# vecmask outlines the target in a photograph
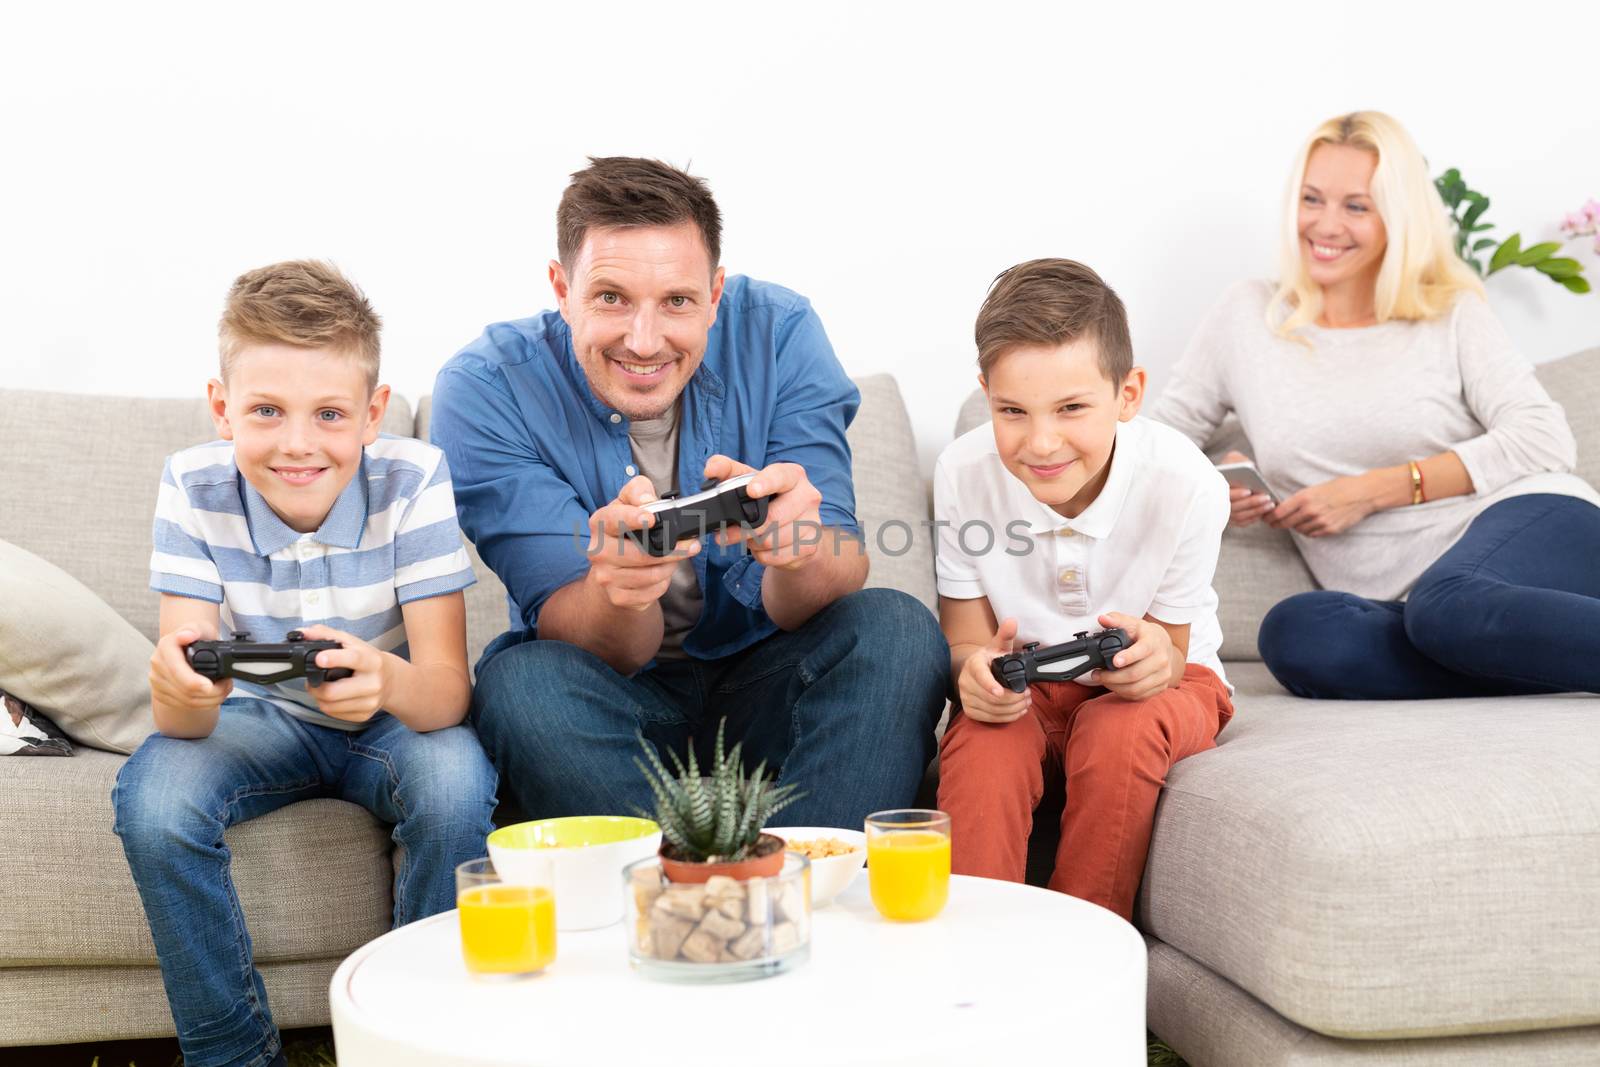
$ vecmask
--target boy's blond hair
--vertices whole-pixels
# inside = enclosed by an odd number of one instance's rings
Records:
[[[296,260],[273,264],[241,274],[231,286],[219,325],[220,369],[225,383],[236,355],[249,344],[284,344],[304,348],[328,349],[354,357],[366,375],[369,396],[378,384],[381,321],[362,291],[330,263],[317,260]]]
[[[1321,144],[1352,146],[1371,153],[1378,159],[1371,183],[1371,195],[1387,232],[1387,245],[1375,284],[1376,321],[1432,319],[1448,311],[1463,292],[1484,294],[1482,283],[1456,253],[1446,211],[1428,171],[1423,155],[1402,125],[1385,113],[1368,110],[1328,119],[1317,127],[1298,151],[1286,192],[1280,250],[1280,281],[1267,310],[1268,325],[1287,339],[1300,327],[1316,321],[1322,310],[1322,289],[1309,277],[1300,247],[1298,216],[1302,184],[1311,153]]]

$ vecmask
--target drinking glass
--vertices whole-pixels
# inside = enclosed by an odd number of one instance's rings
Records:
[[[467,969],[478,976],[518,976],[536,973],[552,963],[556,955],[555,900],[553,890],[553,872],[549,863],[520,873],[515,883],[501,877],[488,857],[465,862],[456,868],[457,897],[463,956]]]
[[[867,860],[871,897],[875,907],[884,918],[894,921],[913,922],[932,918],[941,911],[947,900],[951,861],[951,822],[948,813],[925,809],[898,809],[874,813],[866,818]]]

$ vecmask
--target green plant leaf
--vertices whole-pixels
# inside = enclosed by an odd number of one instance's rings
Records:
[[[1560,257],[1546,259],[1534,264],[1534,268],[1556,279],[1578,275],[1583,271],[1583,265],[1576,259]]]
[[[1560,242],[1544,242],[1530,247],[1520,252],[1515,259],[1519,266],[1533,266],[1560,250],[1561,246]]]
[[[1475,193],[1470,195],[1473,202],[1463,216],[1461,222],[1462,227],[1471,231],[1473,226],[1483,214],[1491,202],[1489,198]]]
[[[1572,292],[1581,294],[1590,292],[1591,288],[1589,281],[1580,274],[1555,280]]]
[[[1492,238],[1482,238],[1472,244],[1472,251],[1477,252],[1494,246],[1498,243]]]
[[[1520,244],[1520,233],[1514,233],[1499,246],[1490,260],[1488,273],[1492,274],[1504,268],[1512,263],[1521,251]]]
[[[1481,223],[1466,228],[1466,232],[1473,233],[1484,232],[1495,228],[1494,224],[1490,223]]]

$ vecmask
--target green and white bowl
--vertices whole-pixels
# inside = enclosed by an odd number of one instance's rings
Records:
[[[549,864],[553,875],[558,930],[583,930],[603,927],[620,921],[623,910],[621,871],[631,863],[656,854],[662,840],[659,825],[648,819],[620,816],[576,816],[529,821],[498,829],[488,836],[488,851],[498,873],[508,881],[537,881],[541,868]]]

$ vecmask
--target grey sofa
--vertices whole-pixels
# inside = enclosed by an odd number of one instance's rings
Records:
[[[1417,704],[1320,704],[1287,697],[1256,661],[1254,630],[1268,606],[1312,583],[1291,544],[1260,528],[1226,538],[1217,583],[1238,714],[1215,750],[1178,765],[1160,804],[1138,917],[1150,944],[1149,1023],[1196,1067],[1275,1064],[1592,1062],[1600,1051],[1600,699],[1583,696]],[[144,920],[110,823],[109,789],[122,757],[82,748],[72,760],[0,758],[0,881],[23,906],[0,910],[0,1046],[172,1033]],[[0,536],[63,566],[149,637],[155,633],[155,597],[145,589],[151,502],[163,455],[211,435],[201,403],[0,391],[1,499],[35,501],[33,512],[0,511]],[[327,981],[341,957],[388,928],[392,849],[383,828],[358,807],[331,800],[302,803],[229,831],[237,880],[280,1026],[325,1024]],[[934,607],[928,501],[905,408],[890,377],[862,378],[863,408],[851,430],[859,511],[873,557],[871,584],[899,587]],[[1600,350],[1540,368],[1579,433],[1583,474],[1600,482]],[[503,589],[483,567],[468,600],[472,656],[504,625]],[[413,411],[396,402],[387,429],[426,435],[427,398]],[[66,483],[105,485],[124,505],[107,512]],[[103,442],[64,463],[84,424],[104,427]],[[962,428],[983,417],[969,405]]]
[[[1260,525],[1226,534],[1217,574],[1225,669],[1236,690],[1236,715],[1214,749],[1176,765],[1161,799],[1136,915],[1150,952],[1148,1024],[1194,1066],[1403,1064],[1409,1067],[1600,1062],[1600,696],[1584,695],[1411,702],[1317,702],[1289,696],[1260,664],[1254,634],[1265,611],[1284,597],[1316,587],[1287,534]],[[1539,378],[1567,413],[1579,445],[1579,474],[1600,486],[1600,348],[1538,367]],[[1246,445],[1232,423],[1208,447],[1213,456]],[[958,433],[987,418],[979,393],[963,408]]]
[[[81,746],[72,758],[0,757],[0,879],[7,905],[0,908],[0,1047],[173,1034],[151,938],[111,821],[110,790],[124,756]],[[0,472],[0,537],[68,571],[148,639],[156,637],[158,597],[147,589],[151,516],[164,456],[214,436],[203,402],[0,390],[0,438],[8,457]],[[385,828],[360,807],[331,799],[300,803],[231,829],[225,838],[234,856],[234,874],[277,1023],[286,1028],[328,1023],[327,985],[336,966],[351,951],[390,928],[393,849]],[[909,537],[894,529],[874,555],[870,585],[893,585],[934,606],[931,540],[917,523],[929,510],[910,421],[892,377],[859,379],[863,404],[849,434],[855,457],[859,517],[871,531],[904,521]],[[470,660],[507,625],[504,587],[473,555],[480,582],[467,592]],[[383,428],[388,432],[426,437],[430,403],[425,396],[415,410],[400,397],[392,402]]]

